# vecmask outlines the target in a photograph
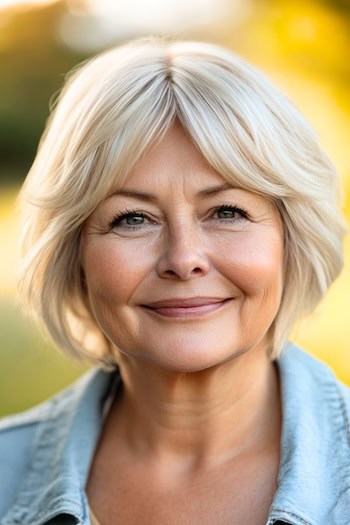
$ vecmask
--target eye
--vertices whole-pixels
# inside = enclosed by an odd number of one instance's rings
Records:
[[[135,230],[142,226],[142,220],[146,218],[146,215],[142,212],[135,210],[129,209],[125,209],[124,211],[116,214],[114,218],[109,224],[109,228],[112,229],[117,227],[121,227],[125,229],[131,230]],[[124,219],[129,220],[133,220],[135,217],[138,221],[130,224],[128,222],[126,226],[121,224]]]
[[[219,214],[220,213],[226,214],[227,215],[223,219],[219,219],[221,223],[222,222],[235,222],[249,218],[249,215],[247,211],[243,208],[239,207],[235,205],[227,204],[225,204],[215,208],[214,211]]]
[[[109,224],[109,229],[120,228],[131,231],[140,229],[144,224],[143,220],[147,219],[147,215],[140,211],[129,209],[125,209],[124,211],[118,212]],[[219,214],[220,212],[227,215],[223,218],[219,218],[219,221],[225,223],[235,223],[249,218],[248,212],[244,209],[235,205],[225,204],[218,207],[214,208],[214,212]],[[124,220],[126,223],[122,224]]]

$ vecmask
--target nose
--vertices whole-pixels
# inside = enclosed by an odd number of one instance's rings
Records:
[[[157,263],[157,272],[160,277],[165,278],[179,278],[186,281],[195,275],[204,275],[208,273],[210,264],[208,258],[205,253],[205,245],[203,237],[197,226],[193,224],[185,224],[175,226],[169,233],[165,241],[165,247]]]

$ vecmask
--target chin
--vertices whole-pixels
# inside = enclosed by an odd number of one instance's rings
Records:
[[[220,366],[230,361],[245,352],[237,350],[237,352],[223,355],[218,355],[216,356],[209,352],[208,353],[202,352],[200,354],[189,351],[184,351],[173,356],[169,356],[169,354],[160,356],[149,356],[145,359],[148,363],[166,371],[182,373],[190,373],[199,372]]]

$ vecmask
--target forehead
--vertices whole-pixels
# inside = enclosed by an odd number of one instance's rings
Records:
[[[202,181],[219,184],[225,182],[222,176],[211,166],[195,144],[189,135],[180,124],[179,125],[176,121],[159,143],[150,147],[144,154],[140,160],[129,174],[127,178],[127,184],[149,184],[160,185],[166,181],[175,183],[181,181],[193,184],[199,183]]]
[[[156,203],[164,197],[170,195],[174,197],[183,195],[191,200],[195,198],[200,199],[216,195],[223,191],[235,190],[240,194],[244,193],[253,197],[264,200],[268,200],[267,198],[252,192],[238,184],[225,178],[212,167],[183,127],[176,121],[159,143],[149,148],[135,165],[121,185],[113,192],[113,196],[138,197],[151,203]]]

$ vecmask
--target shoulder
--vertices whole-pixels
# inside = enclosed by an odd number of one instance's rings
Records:
[[[23,478],[28,467],[36,429],[40,421],[44,419],[50,409],[51,401],[47,401],[35,407],[17,414],[7,416],[0,419],[0,459],[2,475],[0,477],[0,516],[11,503],[15,496],[20,482]]]
[[[84,375],[72,384],[35,406],[21,412],[13,414],[0,418],[0,462],[1,466],[0,487],[0,517],[10,507],[14,500],[20,484],[25,477],[32,461],[32,457],[37,447],[37,435],[41,424],[49,420],[57,410],[61,414],[71,411],[72,406],[71,402],[78,394],[87,378],[88,373]]]
[[[321,380],[321,384],[328,383],[333,385],[342,387],[342,392],[349,400],[350,392],[350,387],[339,379],[329,364],[295,344],[289,342],[284,348],[278,359],[282,370],[294,375],[297,374],[302,374],[305,378],[309,378],[312,383],[316,383]]]
[[[291,385],[294,379],[294,389],[298,384],[298,389],[305,394],[309,393],[316,396],[325,394],[329,398],[331,393],[335,394],[341,401],[348,413],[350,402],[350,387],[340,380],[335,374],[332,368],[325,362],[294,344],[288,343],[278,359],[279,367],[283,378]]]
[[[286,415],[299,419],[303,414],[309,427],[322,429],[323,435],[329,432],[329,437],[334,443],[334,434],[336,427],[339,431],[338,440],[341,435],[342,450],[350,454],[350,387],[340,380],[330,366],[325,362],[292,343],[288,343],[278,359],[281,380],[282,392],[285,403]]]
[[[343,524],[348,523],[350,503],[350,388],[337,378],[331,367],[321,360],[293,344],[287,343],[276,362],[280,372],[280,378],[282,409],[282,437],[281,458],[278,482],[279,487],[273,501],[272,516],[279,519],[295,517],[298,523],[336,523]]]
[[[69,400],[73,397],[75,392],[79,392],[90,375],[91,377],[91,371],[84,374],[74,382],[40,403],[23,411],[5,416],[0,419],[0,439],[2,444],[8,435],[19,435],[28,428],[33,428],[52,414],[53,407],[60,406],[67,406]]]
[[[71,384],[51,396],[42,402],[21,412],[8,415],[4,417],[0,418],[0,454],[4,450],[2,446],[8,442],[11,436],[18,436],[19,439],[21,435],[34,430],[42,422],[53,416],[53,411],[69,409],[71,403],[74,398],[79,398],[83,393],[92,377],[97,374],[95,370],[90,370],[82,375]]]

